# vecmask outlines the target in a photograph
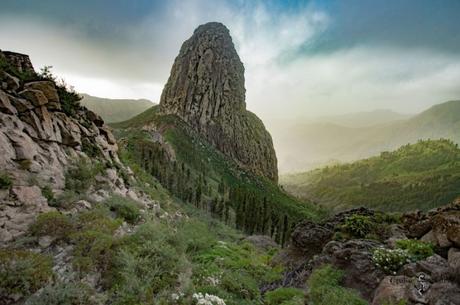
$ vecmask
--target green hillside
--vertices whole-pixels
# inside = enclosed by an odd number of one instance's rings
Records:
[[[154,105],[152,102],[146,99],[114,99],[102,98],[89,95],[85,94],[82,94],[83,98],[81,104],[91,110],[98,114],[107,122],[119,122],[127,120],[141,113]]]
[[[170,115],[164,116],[158,114],[158,106],[154,106],[136,117],[130,120],[112,125],[119,140],[123,157],[139,165],[153,175],[173,194],[186,202],[192,203],[197,207],[206,211],[223,220],[227,223],[249,234],[258,233],[268,234],[282,244],[286,241],[294,225],[299,221],[306,218],[314,219],[320,217],[322,213],[318,208],[311,204],[302,202],[289,195],[267,179],[257,177],[239,168],[236,164],[214,148],[176,116]],[[146,131],[150,126],[151,130]]]
[[[320,204],[325,207],[339,210],[359,206],[364,206],[389,211],[404,211],[416,209],[426,210],[435,207],[447,204],[460,195],[460,148],[450,140],[426,140],[410,145],[406,145],[393,152],[383,152],[379,156],[347,164],[331,166],[300,174],[284,176],[281,182],[287,190],[298,196],[309,199]]]
[[[278,157],[280,171],[285,173],[310,170],[334,161],[349,162],[377,155],[383,151],[393,150],[408,143],[415,143],[421,139],[433,139],[446,138],[460,144],[460,101],[452,101],[436,105],[425,111],[408,119],[394,121],[376,125],[363,127],[350,127],[338,123],[329,121],[310,123],[294,122],[272,130],[274,142]]]

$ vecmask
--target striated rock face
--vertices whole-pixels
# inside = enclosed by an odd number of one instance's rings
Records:
[[[252,113],[246,110],[244,79],[244,68],[235,49],[228,29],[221,23],[212,22],[199,26],[195,31],[191,38],[184,42],[171,70],[171,74],[161,96],[160,109],[163,114],[173,114],[179,116],[195,130],[201,134],[220,151],[237,162],[241,166],[258,175],[266,177],[274,181],[278,180],[277,161],[271,137],[258,117]]]
[[[74,116],[70,116],[61,111],[61,102],[53,81],[39,80],[27,55],[0,51],[1,64],[0,69],[0,174],[8,176],[12,181],[12,187],[0,187],[0,246],[13,240],[24,233],[37,214],[51,209],[40,188],[48,186],[56,193],[62,192],[65,184],[65,172],[68,165],[78,161],[80,157],[89,157],[95,160],[96,154],[98,160],[107,164],[119,164],[116,143],[112,134],[104,125],[102,119],[97,115],[83,107],[78,108]],[[19,75],[29,75],[32,81],[11,75],[11,71],[15,71]]]

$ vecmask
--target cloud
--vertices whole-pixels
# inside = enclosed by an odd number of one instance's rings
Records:
[[[98,20],[86,15],[84,20],[91,24],[85,28],[84,23],[61,22],[56,23],[54,19],[34,16],[2,13],[0,20],[0,47],[30,54],[35,66],[53,65],[56,73],[75,86],[77,90],[96,95],[109,97],[138,98],[145,97],[157,102],[174,60],[183,41],[187,39],[198,25],[210,21],[221,21],[229,27],[238,52],[246,68],[247,106],[265,119],[298,116],[302,117],[386,108],[412,113],[448,99],[460,98],[460,55],[418,44],[413,46],[389,44],[385,38],[380,44],[375,41],[370,42],[352,32],[353,44],[342,43],[331,48],[326,47],[331,31],[336,35],[342,34],[337,13],[332,14],[312,2],[292,8],[274,5],[274,1],[171,0],[137,17],[127,18],[108,35],[102,35],[107,26],[98,27]],[[361,32],[370,18],[364,17],[359,23]],[[346,42],[347,35],[339,39]],[[348,29],[354,22],[346,24]],[[94,33],[100,27],[102,32]]]

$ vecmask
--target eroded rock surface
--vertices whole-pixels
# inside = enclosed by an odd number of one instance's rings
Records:
[[[212,145],[243,167],[258,175],[266,177],[274,181],[278,180],[277,161],[271,137],[258,117],[245,109],[244,67],[235,49],[228,29],[221,23],[212,22],[199,26],[195,31],[191,38],[184,42],[171,70],[171,74],[161,96],[160,109],[163,114],[173,114],[178,116],[194,129],[204,136]]]

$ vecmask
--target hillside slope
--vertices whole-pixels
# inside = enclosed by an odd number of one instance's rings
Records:
[[[146,99],[112,99],[97,97],[86,94],[82,94],[83,100],[82,98],[81,104],[89,109],[94,112],[100,115],[105,121],[109,123],[114,122],[119,122],[127,120],[135,116],[153,106],[154,104],[150,101]]]
[[[393,152],[384,152],[379,156],[347,164],[331,166],[305,173],[283,176],[282,183],[288,191],[301,197],[310,199],[326,207],[341,210],[348,208],[362,206],[370,207],[388,211],[407,211],[413,209],[420,209],[425,210],[447,204],[460,195],[460,150],[457,145],[448,140],[426,140],[410,145],[406,145]]]
[[[408,143],[414,143],[421,139],[434,139],[445,138],[460,143],[460,101],[451,101],[434,106],[411,118],[378,125],[362,127],[348,127],[335,123],[324,122],[318,123],[296,124],[286,125],[283,129],[273,130],[274,143],[277,150],[280,167],[280,171],[284,172],[305,171],[335,161],[347,162],[361,159],[376,155],[383,151],[393,150]]]
[[[161,182],[169,190],[176,196],[187,202],[191,203],[221,219],[228,224],[249,233],[268,234],[281,243],[285,243],[294,225],[304,218],[316,219],[323,214],[318,208],[308,203],[301,202],[281,190],[278,186],[268,179],[257,176],[243,169],[239,165],[216,149],[199,134],[191,129],[188,125],[179,118],[173,115],[162,115],[156,105],[145,112],[130,120],[112,125],[115,129],[115,134],[119,141],[123,157],[139,165]]]

